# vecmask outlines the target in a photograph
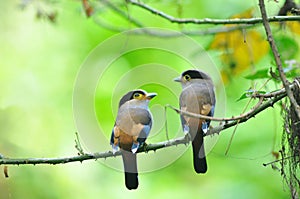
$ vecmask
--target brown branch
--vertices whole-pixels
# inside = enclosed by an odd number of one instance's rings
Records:
[[[122,152],[118,151],[115,154],[111,151],[105,151],[107,152],[86,153],[77,155],[77,156],[64,157],[60,158],[9,158],[4,156],[0,154],[0,165],[17,165],[30,164],[34,165],[39,164],[50,164],[52,165],[69,163],[74,162],[82,162],[86,160],[90,160],[92,159],[97,160],[97,159],[113,157],[120,156]],[[180,144],[188,144],[189,140],[184,137],[180,137],[180,138],[173,139],[168,141],[160,142],[152,144],[149,144],[145,146],[140,148],[138,151],[138,153],[153,151],[155,151],[159,149],[177,145]]]
[[[242,115],[233,117],[231,118],[217,118],[196,114],[191,113],[183,111],[182,111],[169,105],[168,106],[177,112],[177,113],[186,115],[191,117],[204,119],[208,119],[214,121],[221,121],[225,122],[225,123],[215,127],[211,128],[205,135],[206,136],[215,134],[219,134],[221,131],[241,123],[245,122],[259,113],[269,107],[273,107],[274,104],[283,98],[287,95],[284,88],[279,91],[275,91],[268,94],[266,94],[267,98],[271,98],[266,101],[262,103],[262,102],[265,98],[262,96],[260,97],[260,101],[248,112]],[[290,89],[293,89],[298,86],[298,82],[294,81],[290,86]],[[232,119],[235,118],[234,120]]]
[[[263,94],[259,93],[255,93],[250,96],[253,98],[261,98],[259,97],[267,98],[271,98],[278,95],[282,94],[286,92],[285,88],[281,89],[280,90],[269,93]]]
[[[134,29],[122,27],[115,26],[105,22],[101,17],[94,17],[94,19],[95,23],[106,29],[116,32],[131,31],[128,33],[133,34],[146,34],[151,36],[164,37],[181,37],[182,35],[183,34],[191,36],[199,36],[215,34],[220,33],[226,33],[237,30],[241,30],[250,28],[256,25],[254,24],[247,24],[249,25],[244,24],[233,26],[226,26],[214,28],[209,28],[205,30],[181,30],[177,32],[173,31],[174,32],[168,31],[160,31],[152,29],[151,30],[146,28],[143,24],[143,23],[132,17],[130,17],[128,13],[121,9],[116,5],[107,0],[102,0],[101,2],[121,17],[133,24],[136,28],[137,27],[142,29]]]
[[[277,162],[283,161],[283,160],[292,158],[295,156],[286,156],[288,157],[283,157],[283,158],[272,161],[267,163],[263,163],[263,166],[267,166],[271,164],[273,164]]]
[[[296,112],[299,119],[300,119],[300,107],[297,103],[294,97],[293,93],[289,87],[290,83],[287,79],[283,70],[282,64],[278,50],[273,37],[271,29],[269,23],[270,20],[268,19],[265,7],[264,0],[259,0],[259,4],[265,30],[266,31],[267,39],[270,45],[274,56],[278,71],[279,71],[280,78],[286,91],[288,97]]]
[[[212,35],[220,33],[228,33],[237,30],[242,30],[247,29],[253,27],[253,25],[246,25],[226,26],[214,28],[209,28],[202,30],[196,29],[198,30],[190,30],[166,31],[162,30],[160,31],[157,29],[152,29],[140,27],[138,27],[138,29],[133,28],[119,27],[106,22],[100,17],[94,17],[94,19],[95,23],[104,28],[111,31],[116,32],[131,31],[127,33],[129,34],[136,35],[141,35],[146,34],[150,36],[161,37],[171,38],[172,37],[182,37],[184,33],[184,35],[193,36],[197,36]]]
[[[139,1],[135,0],[126,0],[127,2],[131,4],[139,7],[145,10],[150,12],[155,15],[159,16],[171,22],[171,23],[186,24],[212,24],[216,25],[221,24],[257,24],[263,22],[263,18],[250,18],[222,19],[214,19],[206,18],[202,19],[192,18],[176,18],[163,12],[152,7]],[[293,21],[300,21],[300,16],[275,16],[267,18],[270,23],[271,22]]]
[[[205,30],[179,30],[177,34],[177,32],[151,30],[146,28],[145,27],[142,22],[130,16],[129,13],[119,8],[120,5],[116,5],[111,2],[107,0],[99,0],[104,4],[121,17],[128,21],[136,27],[140,28],[142,29],[134,29],[122,27],[118,27],[107,23],[99,17],[94,17],[95,22],[101,26],[107,29],[115,32],[119,32],[131,30],[128,34],[147,34],[151,36],[166,37],[179,37],[183,34],[191,36],[198,36],[229,32],[237,30],[242,30],[253,27],[262,22],[262,19],[258,18],[242,19],[197,19],[193,18],[189,19],[183,19],[175,18],[162,12],[155,9],[139,1],[132,0],[126,1],[134,5],[138,5],[138,6],[148,10],[155,14],[165,18],[174,23],[186,23],[207,24],[241,24],[234,26],[226,26],[214,28],[209,28]],[[274,22],[283,21],[293,21],[297,20],[300,21],[300,16],[276,16],[274,17],[270,17],[269,20]]]
[[[231,121],[239,120],[245,118],[249,116],[255,112],[257,108],[259,108],[262,103],[264,99],[265,98],[261,97],[260,98],[257,104],[248,112],[242,114],[238,116],[236,116],[229,118],[218,118],[204,115],[198,114],[193,113],[181,110],[170,105],[165,105],[168,107],[169,107],[178,113],[182,115],[183,115],[195,118],[204,119],[214,121],[226,122]]]
[[[111,9],[115,12],[119,14],[122,17],[129,21],[137,27],[144,27],[142,23],[134,18],[130,17],[130,15],[129,14],[125,12],[117,6],[116,6],[108,0],[101,0],[102,3]]]
[[[73,162],[82,162],[86,160],[90,160],[92,159],[96,160],[102,158],[106,158],[118,156],[122,153],[119,151],[114,154],[113,155],[112,151],[92,153],[86,153],[82,152],[79,141],[76,135],[77,142],[76,140],[77,150],[84,153],[76,156],[65,157],[59,158],[9,158],[4,156],[0,154],[0,165],[17,165],[30,164],[34,165],[39,164],[50,164],[54,165],[59,164],[63,164]],[[286,96],[286,92],[280,93],[272,98],[262,103],[263,104],[258,103],[256,108],[248,114],[242,118],[237,120],[231,121],[227,121],[223,124],[209,129],[209,131],[204,135],[206,136],[215,134],[219,134],[221,131],[231,127],[245,122],[251,118],[255,116],[269,107],[273,107],[273,103],[274,104],[279,101]],[[138,152],[139,153],[151,151],[155,151],[159,149],[162,149],[167,147],[174,146],[181,144],[185,144],[185,145],[189,143],[189,139],[185,137],[182,137],[174,139],[153,144],[149,144],[139,149]],[[296,86],[295,82],[292,86]]]

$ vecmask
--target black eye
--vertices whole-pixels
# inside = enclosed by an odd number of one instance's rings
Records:
[[[184,78],[187,82],[188,81],[191,79],[190,75],[185,75]]]
[[[133,96],[134,99],[138,99],[141,95],[140,93],[135,93]]]

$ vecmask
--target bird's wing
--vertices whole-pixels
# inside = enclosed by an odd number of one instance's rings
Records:
[[[121,133],[121,145],[125,146],[132,145],[131,147],[131,151],[135,153],[141,144],[143,144],[148,136],[152,125],[152,120],[151,113],[146,109],[142,108],[138,108],[134,107],[136,108],[128,108],[119,110],[118,116],[117,117],[115,130],[117,126],[117,128]]]
[[[152,123],[151,119],[152,119],[150,112],[146,109],[140,108],[128,108],[126,109],[120,110],[117,117],[116,124],[121,130],[129,134],[129,135],[136,136],[141,132],[144,127],[145,126],[149,126],[150,129],[152,125]]]
[[[118,151],[119,149],[119,145],[120,129],[116,126],[114,126],[114,127],[111,134],[110,144],[112,145],[112,152],[114,153]]]
[[[215,97],[214,93],[213,88],[211,88],[206,84],[193,84],[183,89],[183,90],[180,96],[180,106],[181,110],[186,111],[193,113],[211,116],[213,116],[214,112],[215,101]],[[181,115],[181,122],[184,129],[184,125],[190,122],[191,118],[186,116]],[[203,130],[207,129],[209,125],[210,121],[204,121],[203,119],[204,126],[202,126]]]
[[[130,109],[132,120],[138,125],[134,125],[140,128],[136,130],[139,131],[139,136],[138,134],[137,140],[139,143],[140,144],[144,143],[150,132],[152,125],[152,118],[150,113],[148,110],[140,108]]]

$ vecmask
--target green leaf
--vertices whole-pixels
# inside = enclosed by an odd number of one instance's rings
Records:
[[[300,72],[300,70],[299,69],[296,69],[292,70],[286,74],[286,77],[289,78],[295,78],[299,76]]]
[[[300,66],[299,68],[300,64],[295,60],[286,60],[285,63],[286,66],[284,68],[284,72],[288,78],[294,78],[298,76],[299,76],[300,72]]]
[[[240,98],[236,100],[237,102],[244,99],[248,98],[247,93],[244,93]]]
[[[237,98],[237,102],[244,99],[249,98],[252,96],[254,95],[252,94],[266,94],[266,92],[264,91],[258,91],[256,90],[251,89],[247,90],[238,100]]]
[[[280,36],[282,37],[277,37],[275,40],[275,42],[278,48],[278,50],[280,53],[281,59],[283,60],[287,60],[292,59],[296,56],[299,49],[298,43],[292,38],[287,36]]]
[[[264,69],[256,71],[256,73],[249,75],[248,74],[245,78],[250,80],[261,79],[266,78],[270,78],[269,73],[269,69]]]

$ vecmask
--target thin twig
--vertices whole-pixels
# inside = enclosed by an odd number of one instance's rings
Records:
[[[167,115],[167,106],[165,106],[164,109],[164,116],[165,124],[164,124],[166,132],[166,139],[169,141],[168,126],[168,124],[167,120],[168,122]]]
[[[103,4],[107,6],[114,11],[127,20],[128,20],[137,27],[144,27],[142,23],[134,18],[130,17],[129,17],[128,13],[124,12],[123,10],[116,6],[108,0],[102,0],[100,1],[104,3]]]
[[[271,29],[269,24],[270,20],[267,16],[266,10],[265,7],[264,0],[259,0],[259,4],[262,17],[263,21],[262,21],[266,32],[267,38],[268,41],[271,47],[277,67],[277,68],[279,72],[280,78],[286,91],[288,97],[296,112],[299,119],[300,119],[300,107],[297,103],[294,97],[293,93],[289,87],[290,83],[287,79],[283,70],[282,64],[278,50],[273,37]]]
[[[230,148],[233,141],[233,139],[235,135],[237,128],[239,124],[239,119],[234,129],[229,141],[228,145],[226,149],[225,154],[226,156],[228,153]],[[249,105],[250,105],[251,101],[256,97],[253,97],[253,94],[250,99],[246,105],[243,111],[241,112],[243,113],[247,110]],[[264,96],[260,96],[259,99],[260,100],[258,104],[257,103],[256,107],[253,107],[253,111],[254,110],[261,104],[265,97]],[[270,79],[269,79],[257,90],[261,90],[267,83]],[[275,96],[277,95],[273,95],[273,97]],[[278,95],[281,93],[277,94]]]
[[[209,130],[206,134],[207,137],[207,135],[211,135],[217,133],[218,133],[223,130],[229,128],[238,124],[244,123],[245,122],[249,119],[256,116],[256,115],[264,110],[269,107],[273,107],[274,104],[286,96],[286,93],[284,93],[266,101],[253,111],[246,117],[233,121],[220,125]]]
[[[178,113],[183,115],[195,118],[204,119],[214,121],[219,121],[223,122],[228,121],[233,121],[245,118],[252,114],[262,103],[263,102],[263,98],[262,96],[259,100],[259,101],[250,111],[245,113],[238,116],[236,116],[229,118],[218,118],[204,115],[198,114],[193,113],[181,110],[170,105],[165,105],[168,107],[172,109]]]
[[[221,19],[214,19],[206,18],[202,19],[192,18],[177,18],[167,14],[148,5],[136,0],[127,0],[127,2],[139,7],[150,12],[167,20],[173,23],[184,24],[215,24],[213,25],[222,24],[257,24],[262,22],[264,20],[261,18],[249,18]],[[275,16],[267,18],[270,23],[271,22],[293,21],[300,21],[300,16]]]
[[[75,137],[76,135],[75,142],[75,147],[78,151],[78,154],[82,155],[85,154],[80,142],[79,136],[78,132],[75,132]]]
[[[255,93],[251,95],[251,97],[256,98],[264,97],[265,98],[271,98],[275,96],[279,95],[286,92],[285,88],[284,88],[280,89],[280,90],[269,93],[262,94],[260,93]]]
[[[267,166],[274,163],[282,161],[286,159],[292,158],[295,156],[287,156],[289,157],[284,157],[280,159],[272,161],[267,163],[263,163],[263,166]]]
[[[233,141],[233,139],[235,135],[237,128],[239,124],[240,120],[238,118],[237,123],[234,128],[233,132],[231,136],[228,144],[225,151],[225,155],[227,155],[231,146],[231,145]],[[254,110],[260,106],[264,99],[265,98],[261,97],[260,96],[259,101],[252,109],[253,110]],[[250,99],[244,108],[245,109],[241,112],[244,113],[246,111],[251,102],[253,98],[250,98]]]

